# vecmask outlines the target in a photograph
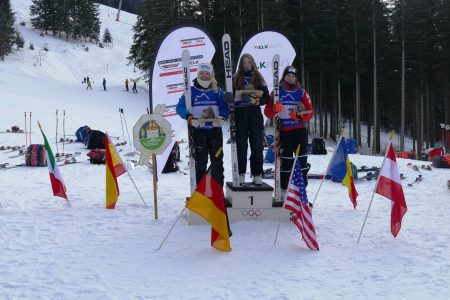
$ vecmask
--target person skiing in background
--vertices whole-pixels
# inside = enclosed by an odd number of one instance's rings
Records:
[[[235,99],[236,142],[238,159],[239,179],[241,183],[245,183],[245,176],[247,165],[247,156],[248,142],[249,140],[251,150],[250,163],[251,174],[253,179],[253,183],[257,185],[262,185],[263,163],[263,117],[260,106],[265,105],[269,99],[269,94],[266,83],[262,75],[258,70],[254,58],[249,54],[243,54],[239,62],[239,65],[233,80],[233,87]]]
[[[308,132],[306,128],[306,122],[312,118],[313,114],[313,109],[309,94],[301,87],[297,77],[297,71],[295,67],[291,66],[287,66],[284,70],[280,83],[279,98],[279,102],[274,105],[273,91],[271,94],[269,103],[266,106],[264,112],[268,118],[274,118],[278,114],[280,130],[279,140],[280,144],[278,148],[281,159],[281,169],[280,180],[283,199],[286,192],[289,178],[293,164],[293,156],[299,144],[300,150],[299,157],[305,186],[308,184],[307,175],[310,166],[307,161]]]
[[[87,85],[86,90],[90,88],[92,90],[91,82],[90,81],[88,76],[86,80]]]
[[[193,133],[196,176],[196,182],[198,183],[206,172],[208,160],[208,155],[211,162],[211,171],[214,175],[214,178],[220,178],[220,183],[223,187],[224,180],[223,155],[223,151],[218,152],[223,146],[223,137],[221,125],[225,119],[229,116],[228,106],[224,100],[222,89],[217,86],[217,82],[215,78],[212,65],[207,63],[201,63],[197,69],[197,78],[194,79],[191,88],[191,95],[192,111],[188,112],[186,108],[186,100],[184,95],[181,96],[177,105],[176,110],[177,114],[182,118],[188,121],[188,126],[193,126]],[[206,122],[202,124],[200,119],[215,119],[217,123]],[[219,152],[218,157],[215,156]]]
[[[137,85],[135,80],[133,83],[133,89],[132,87],[133,93],[138,93],[137,89]]]
[[[106,80],[107,79],[103,78],[103,82],[102,82],[104,90],[105,92],[106,90]]]
[[[129,82],[127,78],[125,81],[125,86],[127,93],[129,91],[129,87],[128,86]]]

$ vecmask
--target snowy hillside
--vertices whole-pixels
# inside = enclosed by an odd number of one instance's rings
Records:
[[[417,161],[398,159],[400,170],[406,177],[405,183],[412,182],[420,173],[425,181],[404,188],[408,208],[401,231],[395,240],[390,233],[390,200],[375,195],[361,243],[356,243],[376,181],[357,181],[356,186],[359,193],[357,210],[353,209],[344,186],[328,181],[324,182],[313,211],[320,252],[307,250],[295,225],[286,223],[281,224],[277,245],[273,246],[278,223],[270,221],[247,221],[230,224],[233,234],[231,238],[232,253],[223,253],[210,248],[210,226],[189,226],[185,218],[181,218],[163,248],[155,251],[182,209],[189,192],[189,177],[181,173],[164,174],[159,177],[158,190],[159,220],[153,218],[152,177],[147,167],[138,167],[130,171],[148,206],[144,207],[127,174],[118,179],[121,194],[115,210],[105,210],[105,166],[88,164],[87,151],[80,142],[65,145],[65,152],[81,152],[77,164],[60,167],[72,208],[61,198],[53,197],[46,168],[19,167],[0,171],[0,299],[450,299],[450,228],[448,224],[450,197],[446,182],[450,177],[449,170],[439,169],[415,171],[407,166],[409,162],[421,164]],[[58,138],[62,131],[62,110],[66,112],[66,133],[73,135],[76,129],[85,124],[123,139],[118,107],[123,107],[129,130],[148,106],[148,96],[142,88],[143,82],[138,83],[139,94],[124,92],[123,80],[140,76],[125,60],[132,41],[131,25],[137,17],[122,11],[120,23],[116,23],[113,9],[100,5],[102,28],[109,27],[114,41],[114,48],[102,48],[88,43],[89,53],[80,45],[48,36],[42,37],[29,27],[28,10],[31,0],[11,0],[18,22],[26,20],[27,26],[16,25],[26,40],[26,48],[0,62],[0,132],[14,125],[24,128],[24,112],[32,112],[32,143],[43,143],[36,121],[40,121],[55,153],[56,109],[60,112]],[[0,133],[0,146],[25,145],[25,134]],[[381,166],[383,158],[351,154],[350,160],[357,166]],[[330,153],[326,156],[310,155],[311,173],[323,173],[331,157]],[[13,157],[17,152],[0,151],[0,163],[21,164],[24,157]],[[309,198],[314,199],[320,184],[320,180],[310,180],[307,190]],[[225,145],[225,177],[230,180],[230,146]],[[187,143],[181,143],[182,169],[187,167]],[[42,58],[42,66],[36,65],[39,49],[46,45],[50,51]],[[93,90],[87,90],[80,80],[87,75],[94,81]],[[103,91],[100,82],[105,76],[108,91]],[[30,42],[34,44],[36,50],[27,49]],[[120,154],[126,153],[125,147],[119,147]],[[124,160],[138,158],[121,156]],[[186,140],[186,130],[180,138]]]

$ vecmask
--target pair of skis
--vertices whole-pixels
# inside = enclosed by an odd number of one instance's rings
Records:
[[[131,145],[131,140],[129,134],[129,132],[127,124],[125,117],[123,108],[119,108],[119,113],[121,121],[121,125],[122,129],[123,139],[125,142],[126,143],[127,139],[126,141],[124,130],[123,124],[125,123],[126,130],[128,137],[128,141]],[[149,114],[148,110],[147,108],[147,111]],[[123,122],[122,120],[123,117]]]
[[[56,153],[58,154],[59,153],[58,144],[58,128],[59,116],[58,109],[56,109],[56,135],[55,139],[57,151]],[[66,137],[65,132],[65,110],[63,110],[63,116],[62,120],[63,124],[63,136],[62,149],[62,153],[64,153],[64,149]]]
[[[232,80],[233,71],[232,70],[231,43],[231,37],[226,33],[222,38],[222,48],[225,71],[225,89],[224,100],[228,103],[230,112],[230,138],[232,162],[232,182],[233,186],[240,186],[237,155],[236,136],[236,127],[234,115],[234,102]],[[184,50],[182,53],[182,62],[184,89],[185,101],[188,112],[192,112],[192,106],[190,82],[190,55],[188,50]],[[189,153],[190,185],[192,194],[196,187],[195,152],[193,137],[193,127],[188,125]]]
[[[32,112],[29,112],[29,128],[30,126],[28,133],[27,130],[27,112],[24,112],[25,128],[25,132],[26,144],[27,148],[30,144],[31,146],[31,124]]]

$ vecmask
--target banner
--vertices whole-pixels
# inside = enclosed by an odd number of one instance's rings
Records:
[[[272,69],[271,64],[273,56],[276,54],[280,54],[280,73],[282,73],[285,67],[292,64],[296,56],[296,52],[293,46],[287,37],[278,32],[272,31],[260,31],[251,37],[245,44],[241,51],[237,66],[239,66],[239,62],[242,54],[247,53],[252,55],[260,72],[263,76],[267,84],[269,92],[270,93],[273,88]]]
[[[206,62],[210,63],[216,51],[214,43],[207,33],[196,27],[189,26],[175,29],[169,33],[162,42],[155,57],[152,72],[152,81],[151,88],[153,109],[159,104],[165,104],[166,108],[163,116],[170,122],[174,138],[169,146],[162,154],[157,156],[158,175],[160,174],[172,149],[173,145],[186,122],[176,114],[176,106],[180,97],[183,93],[183,84],[182,63],[181,54],[184,49],[190,50],[191,79],[196,78],[197,64]]]

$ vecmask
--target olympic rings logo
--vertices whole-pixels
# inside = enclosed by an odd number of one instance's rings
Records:
[[[255,210],[251,209],[249,210],[242,210],[242,216],[253,219],[257,219],[261,214],[261,211],[259,210]]]

